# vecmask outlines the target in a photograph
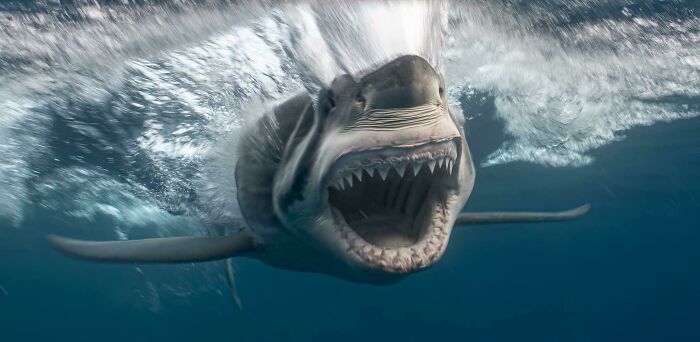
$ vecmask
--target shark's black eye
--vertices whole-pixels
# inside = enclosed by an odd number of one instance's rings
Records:
[[[365,108],[366,108],[366,100],[360,91],[357,95],[356,97],[356,101],[360,107]]]
[[[330,113],[334,109],[336,105],[334,94],[330,89],[325,88],[321,90],[321,91],[318,97],[318,107],[322,114],[326,114]]]
[[[328,103],[330,107],[330,108],[334,108],[336,105],[336,104],[333,91],[329,89],[326,95]]]

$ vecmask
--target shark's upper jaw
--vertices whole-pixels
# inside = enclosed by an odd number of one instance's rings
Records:
[[[459,136],[438,140],[433,140],[413,145],[395,146],[348,152],[338,158],[325,178],[329,203],[337,231],[348,246],[347,252],[366,265],[389,273],[408,273],[430,266],[444,251],[449,231],[445,229],[449,216],[448,203],[458,189],[459,164],[462,147]]]

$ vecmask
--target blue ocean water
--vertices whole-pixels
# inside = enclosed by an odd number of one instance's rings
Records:
[[[700,339],[700,278],[696,274],[700,257],[697,212],[700,207],[700,7],[696,1],[633,1],[375,2],[359,6],[340,1],[331,5],[205,2],[14,2],[0,4],[0,319],[0,341],[152,341],[230,340],[234,341],[423,340],[494,341],[694,341]],[[238,213],[230,198],[235,189],[228,172],[236,157],[228,153],[239,129],[256,116],[260,103],[279,100],[301,88],[315,90],[341,69],[358,73],[386,57],[405,52],[421,54],[445,70],[453,102],[465,113],[469,142],[477,167],[476,186],[465,210],[561,210],[590,201],[593,210],[582,219],[558,223],[461,227],[454,230],[445,257],[435,266],[396,285],[384,287],[356,284],[325,276],[282,271],[249,259],[236,259],[237,282],[244,309],[236,310],[227,288],[223,263],[171,265],[104,265],[71,260],[51,249],[43,236],[52,233],[97,240],[204,234],[209,227],[223,225]],[[388,12],[394,15],[391,26],[381,26]],[[358,23],[358,13],[370,18]]]

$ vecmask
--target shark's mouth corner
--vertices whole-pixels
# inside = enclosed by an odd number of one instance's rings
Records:
[[[449,231],[445,229],[449,216],[448,202],[456,195],[461,147],[457,137],[436,141],[431,141],[415,145],[386,147],[348,153],[337,159],[329,174],[327,184],[328,198],[334,220],[341,236],[348,246],[347,251],[355,255],[363,262],[381,270],[394,273],[407,273],[429,266],[443,253]]]

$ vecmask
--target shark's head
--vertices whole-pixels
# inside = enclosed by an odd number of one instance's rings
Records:
[[[334,273],[356,280],[381,283],[395,281],[410,273],[426,268],[438,260],[445,251],[454,221],[471,192],[474,180],[473,164],[458,113],[450,113],[443,78],[423,57],[403,56],[388,63],[357,81],[349,76],[340,76],[333,81],[330,87],[320,92],[316,108],[298,122],[286,145],[283,157],[274,179],[273,200],[275,214],[292,235],[300,238],[313,248],[327,255]]]

